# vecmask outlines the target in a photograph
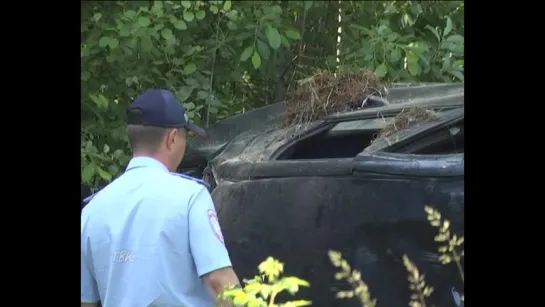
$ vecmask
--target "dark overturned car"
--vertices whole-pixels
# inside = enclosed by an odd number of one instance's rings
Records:
[[[424,208],[431,205],[451,222],[451,231],[459,236],[464,235],[464,84],[428,84],[420,85],[394,84],[385,96],[358,110],[333,114],[305,125],[283,126],[284,104],[278,103],[221,121],[209,128],[209,138],[195,139],[190,143],[181,170],[203,178],[209,184],[235,270],[242,279],[256,276],[258,264],[270,255],[285,263],[285,275],[298,276],[310,282],[311,288],[300,290],[296,296],[312,300],[314,306],[360,306],[356,299],[340,300],[335,297],[337,291],[350,289],[346,283],[334,279],[335,270],[328,257],[328,250],[340,251],[354,269],[359,270],[378,306],[406,307],[411,295],[402,256],[406,254],[426,277],[426,282],[435,288],[428,302],[436,306],[456,306],[455,293],[464,289],[455,264],[442,265],[439,260],[438,243],[433,241],[438,229],[431,226]],[[433,115],[419,122],[417,108]],[[407,122],[416,121],[413,125],[395,127],[400,118]]]

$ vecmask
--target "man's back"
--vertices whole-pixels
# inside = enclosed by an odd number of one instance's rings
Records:
[[[199,276],[203,272],[198,272],[191,251],[191,245],[189,233],[189,206],[197,197],[210,197],[203,186],[195,182],[169,174],[164,167],[143,158],[143,166],[130,169],[123,175],[97,194],[82,212],[82,279],[84,272],[83,265],[93,265],[89,269],[93,274],[104,307],[171,306],[212,306],[213,302]],[[82,298],[86,291],[82,287]],[[225,266],[231,266],[228,261]]]

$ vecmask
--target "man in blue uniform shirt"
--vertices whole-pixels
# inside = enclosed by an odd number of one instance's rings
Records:
[[[127,133],[133,150],[133,157],[124,174],[93,196],[88,205],[83,209],[81,219],[81,304],[93,306],[100,300],[104,307],[184,306],[189,307],[213,306],[222,290],[239,282],[231,264],[211,197],[207,189],[199,180],[173,173],[182,160],[185,152],[187,131],[191,131],[200,136],[205,136],[207,132],[189,122],[182,105],[169,90],[148,90],[136,99],[129,108]]]

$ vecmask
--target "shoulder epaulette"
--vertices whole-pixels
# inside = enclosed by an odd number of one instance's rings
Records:
[[[83,199],[83,202],[87,204],[87,203],[91,201],[94,196],[97,196],[95,195],[99,193],[97,192],[94,193],[87,197]]]
[[[109,183],[105,184],[102,184],[98,186],[98,190],[94,193],[93,193],[89,196],[83,199],[83,202],[86,204],[92,200],[98,193],[106,187]],[[118,175],[117,177],[119,177]]]
[[[173,172],[170,173],[170,174],[175,176],[190,180],[198,183],[204,186],[208,189],[210,188],[209,184],[208,184],[204,181],[200,179],[184,174],[177,173]]]

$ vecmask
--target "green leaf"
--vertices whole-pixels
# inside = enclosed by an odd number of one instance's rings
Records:
[[[422,42],[417,42],[411,45],[413,46],[410,47],[414,53],[421,55],[429,50],[429,46],[426,43]]]
[[[236,30],[238,28],[236,23],[235,23],[232,21],[228,21],[227,23],[227,27],[231,30]]]
[[[179,30],[185,30],[187,29],[187,25],[185,21],[181,20],[178,20],[174,25],[175,28]]]
[[[95,22],[97,22],[101,19],[102,15],[100,12],[98,12],[94,14],[93,18]]]
[[[189,86],[182,86],[178,92],[176,94],[180,100],[184,101],[188,99],[190,96],[193,90],[193,87]]]
[[[248,60],[253,53],[254,51],[254,46],[252,45],[245,48],[245,49],[241,55],[240,60],[242,62],[244,62]]]
[[[287,38],[283,35],[281,35],[281,41],[282,45],[286,48],[290,48],[290,44]]]
[[[205,18],[205,11],[201,10],[199,10],[195,13],[195,17],[199,20],[201,20]]]
[[[382,78],[387,75],[388,69],[386,65],[387,64],[382,63],[376,68],[375,73],[378,78]]]
[[[446,71],[446,70],[450,70],[451,68],[451,60],[449,56],[448,55],[448,54],[444,56],[443,64],[442,65],[442,69]]]
[[[251,60],[253,65],[255,69],[258,69],[261,65],[261,58],[257,51],[255,52],[254,52],[252,57]]]
[[[107,36],[103,36],[105,37],[101,37],[99,41],[99,47],[103,48],[107,46],[108,45],[111,38]]]
[[[288,302],[283,306],[286,307],[296,307],[309,306],[313,303],[311,301],[303,300],[297,300],[295,301]]]
[[[271,11],[274,15],[278,16],[282,14],[282,8],[278,5],[274,5],[271,7]]]
[[[290,39],[295,40],[301,39],[300,38],[300,33],[298,31],[294,30],[288,30],[285,32],[285,36]]]
[[[259,39],[257,39],[257,44],[256,42],[257,48],[257,49],[259,53],[263,59],[268,60],[270,56],[270,51],[269,47],[266,43]]]
[[[161,30],[161,36],[166,40],[170,40],[173,36],[172,30],[168,28],[165,28]]]
[[[249,304],[249,299],[247,295],[243,294],[243,292],[241,289],[241,294],[238,294],[233,297],[233,304],[236,306],[244,306],[248,304]]]
[[[164,7],[162,2],[160,1],[154,1],[153,5],[151,9],[152,13],[156,15],[157,17],[161,17],[164,16]]]
[[[210,10],[213,14],[217,14],[218,12],[219,11],[217,6],[213,5],[210,6]]]
[[[108,44],[111,49],[115,49],[119,44],[119,40],[115,38],[111,38],[108,43]]]
[[[185,79],[186,84],[193,87],[197,87],[201,85],[198,80],[192,78],[189,78]],[[208,80],[205,81],[208,82]]]
[[[279,33],[277,29],[273,28],[271,25],[267,25],[266,34],[269,44],[273,49],[277,49],[280,47],[281,43],[281,38]]]
[[[96,170],[100,177],[105,180],[108,181],[110,181],[112,179],[112,175],[110,174],[106,171],[99,167],[97,167]]]
[[[99,97],[101,107],[107,108],[109,103],[108,99],[102,94],[98,94],[98,99]]]
[[[453,76],[463,82],[464,82],[464,75],[459,71],[451,70],[453,71],[447,71],[447,73],[451,74]]]
[[[197,69],[196,65],[194,63],[190,63],[186,65],[183,70],[184,74],[188,75],[196,71]]]
[[[151,39],[149,36],[145,36],[141,38],[141,46],[143,50],[144,51],[148,52],[152,50],[153,47]]]
[[[413,76],[417,76],[419,72],[418,59],[419,59],[418,56],[412,53],[409,53],[405,56],[407,56],[407,66],[409,73]]]
[[[463,44],[464,42],[464,37],[460,35],[450,35],[446,40],[446,41],[451,42],[457,44]]]
[[[198,99],[202,99],[203,100],[207,98],[208,98],[209,94],[208,92],[204,91],[198,91],[197,96]]]
[[[447,17],[446,27],[444,29],[443,33],[443,37],[445,37],[451,32],[452,28],[453,24],[452,26],[452,21],[450,17]]]
[[[90,182],[93,177],[95,173],[95,165],[92,163],[88,164],[83,168],[81,175],[81,178],[84,183],[90,183]]]
[[[394,63],[398,62],[401,58],[402,56],[400,50],[397,48],[396,48],[391,52],[390,57],[390,61]]]
[[[232,10],[228,12],[227,11],[226,15],[230,20],[235,21],[238,19],[238,12],[236,10]]]
[[[224,11],[229,11],[231,8],[231,2],[230,0],[226,0],[224,3],[223,8]]]
[[[115,165],[111,165],[109,166],[108,167],[108,173],[115,175],[119,172],[119,168]]]
[[[181,1],[181,5],[185,8],[187,9],[191,7],[191,1]]]
[[[106,155],[110,150],[110,147],[106,144],[104,144],[103,151]]]
[[[101,102],[97,95],[90,94],[89,96],[92,101],[94,102],[97,107],[101,107]]]
[[[113,156],[117,159],[118,159],[123,156],[124,152],[123,150],[119,149],[115,151],[114,152]]]
[[[438,43],[441,39],[439,35],[439,34],[436,29],[429,25],[426,25],[425,28],[426,29],[430,31],[430,32],[434,34],[434,35],[437,39]]]
[[[235,38],[238,41],[243,41],[250,37],[252,37],[254,36],[253,32],[243,32],[236,35]]]
[[[127,10],[124,14],[124,16],[130,19],[133,19],[137,15],[136,11],[132,10]]]
[[[138,20],[138,24],[142,27],[146,27],[150,25],[151,23],[150,19],[148,17],[142,16],[144,17],[139,17]]]
[[[390,33],[387,37],[387,41],[389,42],[393,42],[392,43],[397,41],[399,40],[401,36],[397,33],[393,32],[394,33]]]
[[[185,110],[190,110],[195,109],[195,104],[191,102],[187,102],[189,103],[184,103],[184,106]]]
[[[194,13],[186,11],[186,12],[183,13],[183,19],[187,21],[188,22],[189,22],[193,21],[195,16],[194,17]]]
[[[312,7],[313,3],[313,1],[304,1],[304,10],[307,11]]]
[[[132,29],[129,25],[125,25],[120,29],[119,34],[122,37],[127,37],[131,36],[132,32],[131,34]]]

